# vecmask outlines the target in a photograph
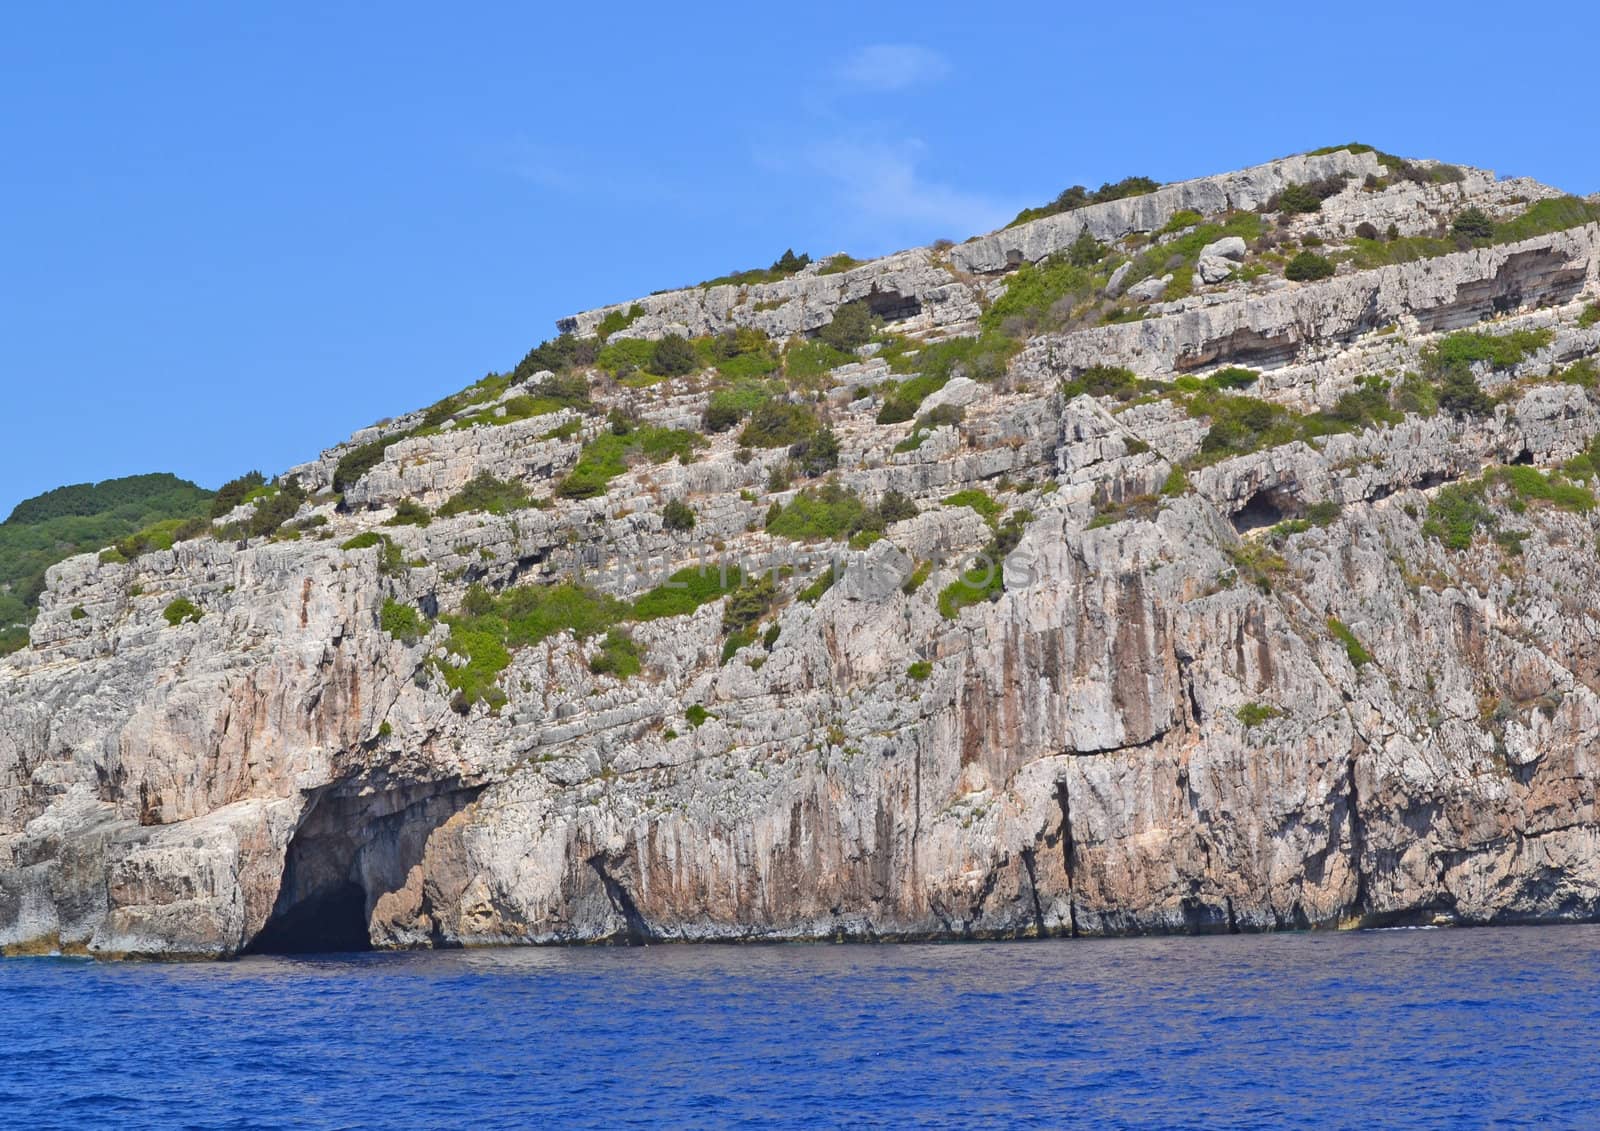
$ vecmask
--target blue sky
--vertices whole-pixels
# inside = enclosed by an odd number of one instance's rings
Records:
[[[1093,4],[859,3],[790,5],[476,4],[468,14],[404,3],[12,5],[0,41],[0,394],[8,425],[0,452],[0,516],[21,498],[63,483],[167,469],[212,486],[251,466],[278,472],[378,418],[424,404],[515,361],[566,313],[770,261],[785,249],[869,255],[990,228],[1075,181],[1092,185],[1136,173],[1173,181],[1355,138],[1407,156],[1432,156],[1536,177],[1583,194],[1600,189],[1592,81],[1578,54],[1600,39],[1600,14],[1588,3],[1543,5],[1535,18],[1488,6]]]

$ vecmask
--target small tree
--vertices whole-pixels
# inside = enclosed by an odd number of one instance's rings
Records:
[[[1456,235],[1463,236],[1473,240],[1493,238],[1494,232],[1494,221],[1478,207],[1474,206],[1467,209],[1457,216],[1452,223],[1452,230]]]
[[[1068,260],[1072,266],[1082,268],[1090,267],[1098,263],[1104,257],[1105,247],[1084,227],[1068,249]]]
[[[695,526],[696,518],[694,510],[680,499],[672,498],[665,505],[662,513],[664,529],[675,531],[689,531]]]
[[[864,302],[858,300],[841,305],[836,311],[832,320],[818,331],[818,336],[825,344],[845,352],[852,352],[869,341],[873,330],[870,310]]]
[[[651,372],[668,377],[685,376],[699,368],[699,358],[690,342],[678,335],[667,335],[659,340],[652,350],[650,364]]]
[[[790,455],[797,460],[806,475],[815,477],[837,468],[839,462],[840,446],[835,433],[830,427],[822,427],[805,439],[797,443],[791,448]]]
[[[791,248],[786,250],[773,264],[771,270],[786,275],[795,274],[810,264],[811,260],[809,254],[803,253],[797,256]]]

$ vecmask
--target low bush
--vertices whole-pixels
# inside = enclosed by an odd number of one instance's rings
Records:
[[[775,516],[769,518],[765,528],[772,534],[798,541],[845,539],[862,529],[869,510],[857,494],[830,482],[818,490],[806,490],[797,495]]]
[[[633,605],[632,616],[639,621],[691,614],[703,605],[727,595],[742,584],[743,576],[737,568],[707,565],[682,569],[671,575],[666,582],[643,594]]]
[[[666,377],[683,376],[693,372],[700,367],[700,359],[693,345],[682,336],[669,334],[657,341],[652,348],[648,366],[649,372]]]
[[[625,679],[639,673],[642,669],[642,660],[640,648],[629,633],[623,629],[613,628],[608,630],[599,649],[589,661],[590,671],[595,674],[607,674],[619,679]]]
[[[556,492],[564,498],[579,499],[598,497],[607,491],[610,481],[626,471],[630,459],[642,458],[652,463],[661,463],[675,457],[686,463],[691,460],[696,450],[705,444],[705,439],[696,433],[653,426],[642,426],[623,435],[610,431],[601,434],[586,444],[576,465],[557,485]]]
[[[932,674],[932,664],[924,659],[911,663],[908,667],[906,673],[909,678],[919,682],[927,680]]]
[[[1239,721],[1247,728],[1254,728],[1280,716],[1284,713],[1278,708],[1266,704],[1256,703],[1247,703],[1238,708],[1235,713]]]
[[[580,641],[608,631],[628,613],[626,604],[568,581],[554,585],[531,585],[493,594],[476,584],[468,591],[459,614],[443,618],[451,630],[446,650],[465,662],[458,664],[444,663],[440,669],[445,682],[456,692],[452,704],[463,712],[482,700],[494,710],[505,703],[505,693],[496,685],[500,674],[509,666],[513,650],[537,644],[552,636],[569,631]]]
[[[345,453],[336,464],[332,479],[333,490],[338,493],[344,493],[382,460],[387,447],[392,443],[396,442],[395,438],[385,438],[362,444]]]
[[[629,326],[645,314],[644,308],[638,304],[633,304],[625,311],[618,309],[608,312],[596,327],[596,337],[603,342],[611,335]]]
[[[1351,664],[1358,669],[1367,664],[1373,662],[1373,657],[1349,628],[1336,618],[1330,617],[1326,623],[1329,631],[1344,647]]]
[[[526,488],[520,483],[502,480],[485,471],[473,478],[437,510],[438,517],[447,518],[466,513],[484,512],[499,515],[531,506],[531,500]]]
[[[382,525],[389,527],[396,527],[408,525],[426,527],[432,522],[432,516],[428,509],[412,499],[403,499],[397,505],[395,514]]]
[[[739,438],[741,446],[753,448],[790,447],[808,438],[819,427],[816,417],[810,405],[773,398],[760,404],[752,413]]]
[[[176,627],[184,623],[198,623],[205,614],[201,608],[185,597],[179,597],[167,605],[163,611],[163,617],[171,627]]]
[[[1101,365],[1088,368],[1061,386],[1062,395],[1069,400],[1082,395],[1101,397],[1110,397],[1126,402],[1144,393],[1160,387],[1157,383],[1142,380],[1131,370],[1121,367]]]
[[[414,644],[426,633],[423,619],[416,607],[387,598],[380,611],[380,629],[393,638],[408,645]]]
[[[1285,271],[1285,277],[1292,281],[1301,282],[1322,280],[1331,277],[1335,272],[1334,264],[1327,258],[1310,251],[1301,251],[1288,264]]]
[[[801,383],[814,381],[835,368],[856,361],[855,356],[821,341],[802,341],[791,342],[784,352],[783,366],[785,375],[793,381]]]

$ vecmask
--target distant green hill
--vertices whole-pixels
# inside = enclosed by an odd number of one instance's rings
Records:
[[[158,521],[204,517],[209,511],[212,493],[170,474],[160,473],[61,487],[20,503],[0,528],[0,655],[17,650],[27,645],[27,627],[36,612],[46,570],[55,563],[81,552],[99,550]]]

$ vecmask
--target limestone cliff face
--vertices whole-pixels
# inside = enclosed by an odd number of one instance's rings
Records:
[[[791,502],[784,449],[741,450],[734,433],[716,434],[690,463],[638,463],[587,501],[552,494],[616,406],[664,427],[697,427],[710,389],[703,375],[645,386],[598,382],[598,408],[408,435],[335,501],[318,498],[348,445],[294,470],[311,494],[297,540],[193,541],[122,564],[80,556],[54,569],[30,649],[0,662],[0,949],[216,957],[305,937],[393,947],[657,939],[977,937],[1594,918],[1600,911],[1600,561],[1595,514],[1581,500],[1600,409],[1580,362],[1599,354],[1600,231],[1591,226],[1298,285],[1267,274],[1144,305],[1141,320],[1034,335],[997,381],[953,381],[939,396],[966,409],[959,424],[876,423],[890,366],[867,356],[825,380],[817,405],[841,441],[836,483],[870,502],[901,491],[918,507],[869,544],[796,545],[763,529],[770,505]],[[1284,185],[1344,173],[1351,187],[1284,230],[1329,246],[1372,217],[1420,232],[1473,201],[1500,217],[1553,192],[1471,171],[1460,181],[1361,190],[1377,159],[1343,151],[1194,182],[1028,224],[948,250],[907,252],[842,274],[653,296],[628,335],[752,326],[780,335],[814,330],[855,297],[915,334],[963,332],[1008,285],[1008,266],[1043,259],[1087,231],[1107,242],[1159,232],[1176,212],[1258,208]],[[591,670],[600,641],[560,633],[510,653],[502,706],[465,705],[447,683],[449,614],[475,584],[492,592],[569,577],[629,600],[665,573],[708,552],[783,572],[751,643],[729,645],[722,600],[631,627],[644,667],[625,679]],[[1303,414],[1331,409],[1374,374],[1397,386],[1449,332],[1530,332],[1519,360],[1474,370],[1491,403],[1470,412],[1408,411],[1219,458],[1179,379],[1241,364],[1261,373],[1244,395]],[[523,484],[543,506],[386,526],[402,499],[435,509],[483,472]],[[969,556],[992,549],[999,528],[1015,535],[992,599],[940,609]],[[1452,546],[1438,532],[1440,493],[1478,483],[1479,536]],[[1095,396],[1061,384],[1105,365],[1126,366],[1148,383],[1137,396]],[[1484,470],[1562,468],[1577,497],[1518,493]],[[416,609],[424,632],[410,644],[384,630],[385,603]],[[665,529],[661,504],[675,497],[698,512],[692,535]],[[413,416],[355,437],[351,445],[418,431]],[[840,555],[841,576],[812,600],[824,552]],[[204,614],[173,626],[163,613],[180,596]],[[985,492],[994,514],[948,499],[969,488]],[[604,310],[569,320],[592,333]]]

